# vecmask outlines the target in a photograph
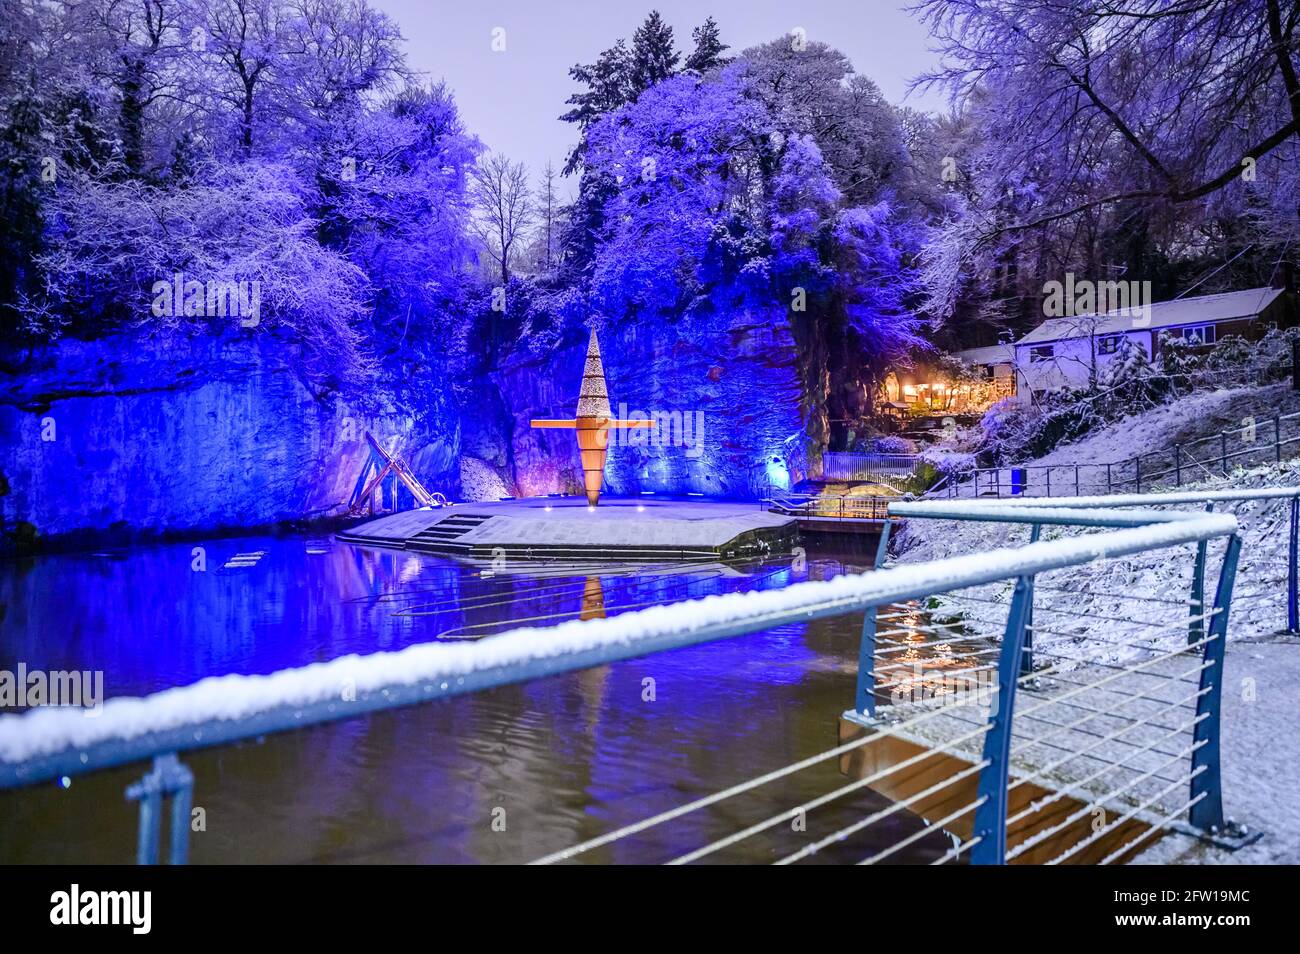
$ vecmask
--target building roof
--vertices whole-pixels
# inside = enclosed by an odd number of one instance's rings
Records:
[[[1154,303],[1150,307],[1150,322],[1135,323],[1143,314],[1141,309],[1123,309],[1099,315],[1093,314],[1049,319],[1016,342],[1017,346],[1044,343],[1093,335],[1182,326],[1256,317],[1282,293],[1281,289],[1264,287],[1247,290]]]
[[[1014,346],[1010,344],[1000,344],[998,345],[967,349],[951,352],[952,356],[970,364],[977,365],[1010,364],[1014,361]]]

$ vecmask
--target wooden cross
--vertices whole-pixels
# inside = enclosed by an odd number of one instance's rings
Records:
[[[531,427],[542,429],[571,429],[576,431],[584,475],[584,486],[589,505],[593,507],[598,504],[607,454],[608,438],[610,429],[653,428],[655,423],[650,420],[621,420],[613,417],[608,396],[606,379],[595,330],[590,335],[576,415],[573,419],[536,419],[531,421]]]

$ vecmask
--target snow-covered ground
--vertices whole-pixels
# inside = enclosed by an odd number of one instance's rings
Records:
[[[1300,420],[1286,417],[1300,412],[1300,395],[1287,384],[1197,392],[1158,407],[1131,415],[1032,460],[1014,462],[996,473],[984,472],[977,486],[968,479],[954,485],[959,497],[991,492],[996,485],[1006,492],[1012,479],[1011,467],[1029,467],[1027,495],[1074,493],[1089,494],[1136,491],[1139,479],[1143,490],[1175,482],[1175,447],[1178,475],[1183,483],[1222,474],[1221,452],[1237,455],[1229,461],[1245,465],[1264,463],[1274,456],[1278,431],[1284,443],[1282,456],[1294,451],[1300,432]],[[922,455],[947,471],[953,463],[974,463],[959,441],[956,447],[936,446]],[[1230,432],[1226,442],[1218,436],[1225,431]]]
[[[1289,500],[1216,505],[1238,518],[1243,547],[1230,618],[1222,721],[1224,802],[1228,816],[1267,833],[1263,841],[1236,854],[1210,850],[1188,838],[1172,835],[1144,854],[1141,860],[1231,863],[1300,862],[1300,670],[1300,637],[1279,635],[1285,627]],[[1142,651],[1088,639],[1090,634],[1114,641],[1140,636],[1151,645],[1174,650],[1186,642],[1188,605],[1195,548],[1186,546],[1106,560],[1045,575],[1038,580],[1035,604],[1035,647],[1064,657],[1105,664],[1131,660]],[[896,546],[901,564],[978,553],[1027,541],[1028,526],[912,519],[899,531]],[[934,611],[939,618],[960,614],[984,631],[996,633],[1005,619],[1012,584],[1000,582],[955,596]],[[1195,489],[1210,490],[1300,486],[1300,461],[1286,461],[1196,483]],[[1161,409],[1131,428],[1151,439],[1185,426],[1189,415],[1215,407],[1218,413],[1236,414],[1243,405],[1220,394],[1205,396],[1195,409]],[[1102,433],[1057,452],[1053,463],[1075,455],[1101,454],[1118,435]],[[1224,543],[1210,544],[1206,578],[1206,598],[1212,598]],[[1045,541],[1079,534],[1077,529],[1045,528]],[[1140,623],[1168,619],[1168,627],[1156,633]]]
[[[1228,389],[1196,393],[1148,411],[1130,416],[1071,443],[1061,445],[1031,464],[1064,465],[1118,462],[1176,444],[1189,444],[1217,431],[1242,427],[1248,418],[1255,419],[1260,441],[1272,441],[1271,416],[1300,411],[1300,393],[1292,391],[1288,383],[1258,388]]]

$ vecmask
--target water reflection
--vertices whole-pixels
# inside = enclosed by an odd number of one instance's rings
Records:
[[[862,616],[819,621],[185,756],[196,775],[195,803],[205,809],[209,829],[191,840],[194,862],[524,862],[834,746],[838,714],[851,703]],[[112,555],[61,555],[0,566],[0,668],[103,669],[107,696],[136,695],[222,673],[262,673],[344,655],[395,649],[433,639],[474,639],[523,623],[546,625],[722,592],[771,588],[866,569],[854,559],[811,559],[800,568],[780,558],[737,565],[610,567],[570,564],[496,569],[299,537],[266,537],[206,543],[201,571],[192,544],[155,546]],[[0,793],[0,862],[125,862],[132,858],[136,822],[121,790],[140,772],[136,767],[76,779],[67,792],[52,786]],[[601,849],[590,861],[662,861],[842,784],[834,759],[743,798]],[[806,832],[777,827],[718,857],[726,861],[769,861],[882,806],[878,797],[862,790],[809,817]],[[899,812],[889,823],[818,858],[853,861],[921,824]],[[947,848],[938,835],[909,848],[911,860],[929,860]]]

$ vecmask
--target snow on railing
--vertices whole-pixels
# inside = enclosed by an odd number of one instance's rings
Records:
[[[960,835],[960,842],[938,860],[1004,861],[1013,850],[1035,860],[1043,849],[1027,843],[1012,763],[1035,751],[1077,752],[1084,765],[1103,765],[1070,783],[1122,817],[1117,833],[1139,824],[1145,837],[1178,823],[1177,816],[1146,784],[1184,763],[1174,781],[1189,786],[1188,824],[1227,843],[1218,778],[1219,679],[1207,685],[1202,674],[1220,672],[1239,546],[1236,519],[1229,514],[1152,509],[1175,500],[1142,498],[1022,506],[980,501],[892,503],[891,512],[912,519],[990,520],[1088,530],[1076,536],[1024,545],[758,592],[732,593],[551,627],[519,629],[469,644],[428,644],[364,656],[352,656],[263,676],[229,674],[137,699],[109,699],[92,719],[76,709],[43,709],[0,718],[0,788],[24,785],[152,758],[155,768],[132,791],[142,804],[138,860],[154,860],[164,798],[172,798],[173,832],[184,832],[193,779],[177,757],[180,753],[713,641],[851,613],[865,614],[854,707],[844,716],[865,734],[830,750],[542,860],[561,860],[700,809],[831,758],[848,758],[887,738],[905,739],[927,752],[866,773],[840,789],[789,810],[803,813],[868,785],[896,794],[894,805],[853,822],[850,831],[799,846],[782,860],[799,860],[907,808]],[[1106,639],[1107,625],[1076,611],[1061,625],[1051,605],[1034,607],[1034,580],[1097,561],[1188,545],[1198,549],[1189,600],[1173,601],[1181,611],[1175,619],[1133,620],[1120,641]],[[1145,734],[1176,729],[1154,717],[1191,705],[1193,738],[1180,762]],[[1072,631],[1084,643],[1124,643],[1141,657],[1117,667],[1053,640],[1053,628]],[[923,790],[896,787],[903,769],[937,753],[951,755],[951,773]],[[975,610],[990,603],[984,588],[1008,582],[1015,588],[1000,642]],[[1195,581],[1204,577],[1208,541],[1227,539],[1211,610],[1196,606]],[[779,826],[787,811],[678,858],[692,861]],[[925,836],[923,830],[875,849],[866,861],[888,857]],[[1122,850],[1103,838],[1073,849],[1084,860]],[[1136,769],[1140,778],[1098,793],[1097,779]],[[984,690],[945,706],[948,691],[980,679]],[[1142,737],[1141,758],[1129,758],[1118,739],[1130,732]],[[1017,687],[1045,693],[1024,709],[1016,708]],[[1137,715],[1112,704],[1113,696],[1146,701]],[[172,841],[172,861],[188,857],[184,833]],[[1186,635],[1175,648],[1154,638],[1175,629]],[[962,806],[954,813],[954,795],[936,802],[937,793],[951,784]],[[1114,743],[1085,753],[1100,732]],[[1151,754],[1163,753],[1169,765],[1151,768]],[[939,705],[926,692],[939,684]],[[1052,779],[1074,778],[1055,767]]]

